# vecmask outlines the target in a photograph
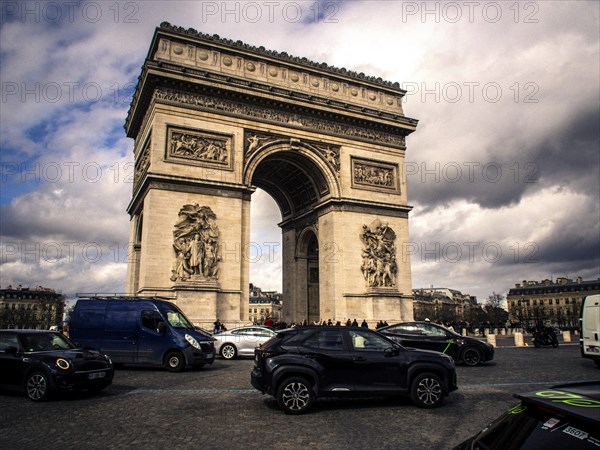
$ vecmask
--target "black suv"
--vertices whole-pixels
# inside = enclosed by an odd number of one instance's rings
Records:
[[[374,331],[360,327],[322,326],[307,326],[284,330],[255,350],[255,365],[251,374],[252,385],[261,392],[275,396],[280,407],[288,414],[300,414],[306,411],[317,397],[370,395],[368,396],[408,395],[417,406],[427,408],[438,406],[450,392],[457,389],[455,365],[451,357],[435,352],[405,348]]]

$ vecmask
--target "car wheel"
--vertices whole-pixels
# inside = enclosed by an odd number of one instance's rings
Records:
[[[34,372],[27,376],[25,384],[26,389],[26,393],[29,399],[33,401],[44,401],[48,399],[50,392],[49,376],[42,372]]]
[[[464,363],[469,366],[476,366],[482,362],[482,354],[480,350],[474,347],[466,347],[462,352],[461,358]]]
[[[232,344],[226,344],[221,347],[221,352],[220,350],[221,356],[225,359],[230,360],[236,358],[237,354],[237,348]]]
[[[280,407],[287,414],[302,414],[310,407],[313,402],[315,397],[313,391],[312,386],[308,383],[306,379],[299,377],[292,377],[283,381],[279,387],[277,393],[277,400]]]
[[[165,363],[164,364],[166,369],[172,372],[181,372],[185,367],[185,361],[184,357],[180,352],[176,351],[171,351],[173,352],[168,353],[165,359]]]
[[[410,396],[415,405],[422,408],[432,408],[438,406],[443,402],[444,396],[442,382],[439,376],[431,373],[422,373],[415,378],[411,386]]]

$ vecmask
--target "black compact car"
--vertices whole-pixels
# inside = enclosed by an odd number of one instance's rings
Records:
[[[435,352],[405,348],[373,330],[356,327],[309,326],[292,328],[279,332],[255,351],[255,364],[251,374],[252,385],[261,392],[275,396],[280,407],[288,414],[300,414],[306,411],[318,397],[352,396],[374,396],[407,395],[418,407],[431,408],[441,404],[445,396],[457,388],[455,365],[451,357]]]
[[[29,398],[34,401],[44,401],[54,392],[59,391],[84,389],[93,392],[98,392],[111,384],[114,373],[113,365],[109,358],[96,351],[77,348],[72,342],[59,332],[35,330],[0,330],[0,387],[9,389],[24,390]]]
[[[522,402],[503,414],[477,434],[455,447],[454,450],[499,450],[522,449],[568,449],[572,450],[595,449],[600,448],[600,381],[561,385],[516,396]]]
[[[493,359],[494,355],[494,349],[492,345],[472,337],[462,336],[440,325],[429,322],[405,322],[384,327],[377,330],[379,332],[406,347],[410,347],[441,352],[449,355],[457,362],[461,362],[469,366],[474,366]]]

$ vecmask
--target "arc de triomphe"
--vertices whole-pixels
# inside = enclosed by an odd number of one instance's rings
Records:
[[[405,169],[405,137],[416,129],[417,121],[404,116],[402,105],[403,89],[390,82],[298,58],[163,23],[155,32],[126,121],[127,136],[135,139],[135,173],[132,199],[128,207],[131,221],[127,292],[143,295],[161,295],[171,298],[193,321],[248,321],[249,295],[250,199],[257,186],[273,196],[281,211],[284,321],[358,319],[395,321],[412,319],[411,271],[406,249],[409,243]]]

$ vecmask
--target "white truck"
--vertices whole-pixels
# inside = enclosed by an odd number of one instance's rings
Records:
[[[586,296],[582,305],[580,322],[581,326],[581,333],[580,344],[582,357],[594,360],[595,364],[600,367],[600,295]]]

